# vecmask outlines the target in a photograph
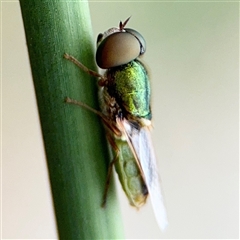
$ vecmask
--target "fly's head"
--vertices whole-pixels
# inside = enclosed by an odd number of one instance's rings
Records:
[[[102,34],[102,33],[98,34],[97,43],[96,62],[100,68],[107,69],[125,64],[137,58],[145,53],[146,49],[146,43],[143,37],[140,33],[133,29],[129,28],[124,28],[128,22],[130,18],[126,19],[123,23],[120,21],[118,29],[117,27],[111,28]]]

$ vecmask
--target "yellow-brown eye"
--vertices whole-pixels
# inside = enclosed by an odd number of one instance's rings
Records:
[[[99,67],[105,69],[106,69],[122,65],[127,63],[135,59],[140,55],[142,54],[141,43],[140,45],[139,40],[133,33],[123,32],[119,32],[112,34],[105,38],[99,45],[97,49],[96,56],[96,61]]]

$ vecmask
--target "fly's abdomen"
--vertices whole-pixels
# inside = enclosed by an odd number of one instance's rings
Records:
[[[117,139],[115,143],[120,151],[119,150],[119,155],[117,160],[115,164],[115,167],[119,177],[119,179],[124,190],[129,200],[130,204],[136,207],[139,207],[145,203],[148,193],[147,188],[143,179],[140,171],[135,159],[127,142],[123,140]]]
[[[109,69],[107,72],[108,83],[107,86],[107,90],[110,96],[114,97],[120,106],[123,111],[125,116],[128,117],[128,116],[133,117],[151,119],[150,100],[150,87],[149,78],[146,70],[144,66],[140,61],[135,59],[135,60],[123,65]]]

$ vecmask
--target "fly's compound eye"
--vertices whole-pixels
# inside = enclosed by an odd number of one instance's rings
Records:
[[[125,31],[131,34],[139,41],[140,47],[140,55],[144,54],[146,50],[146,43],[144,38],[140,33],[133,29],[128,28],[124,28]]]
[[[130,29],[129,32],[125,29],[123,29],[127,31],[123,32],[117,32],[112,34],[107,37],[101,42],[100,43],[97,49],[96,56],[96,61],[99,67],[105,69],[114,67],[122,65],[127,63],[135,59],[140,55],[144,53],[146,44],[143,38],[137,31]],[[140,35],[144,42],[144,46],[143,48],[143,44],[139,41]],[[138,37],[137,35],[136,33],[138,33]]]
[[[99,35],[98,33],[97,42],[97,46],[99,46],[99,45],[103,39],[103,34],[101,32]]]

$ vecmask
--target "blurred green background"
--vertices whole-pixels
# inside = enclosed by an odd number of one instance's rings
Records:
[[[128,27],[136,29],[144,36],[147,43],[147,51],[143,59],[149,69],[152,83],[153,137],[169,218],[169,229],[164,233],[160,233],[149,203],[139,211],[129,207],[126,197],[118,184],[119,196],[125,228],[126,239],[177,238],[238,238],[239,205],[238,118],[239,88],[238,84],[239,72],[239,2],[140,2],[136,1],[126,2],[90,2],[94,38],[102,32],[131,16]],[[1,2],[2,58],[2,207],[2,238],[56,238],[56,233],[50,192],[33,86],[31,76],[19,3],[11,1]]]

